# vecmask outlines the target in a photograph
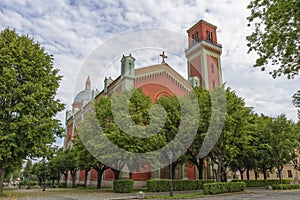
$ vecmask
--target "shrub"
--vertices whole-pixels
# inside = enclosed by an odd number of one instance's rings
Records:
[[[57,186],[59,188],[67,188],[67,184],[64,182],[60,183],[58,183]]]
[[[272,189],[275,190],[279,190],[294,189],[300,189],[300,185],[296,184],[279,184],[277,185],[272,185]]]
[[[38,185],[36,185],[31,188],[36,189],[40,189],[42,187]]]
[[[237,192],[244,191],[246,188],[246,184],[243,182],[228,182],[224,183],[208,183],[204,184],[203,188],[204,194],[218,194],[222,193]]]
[[[196,190],[202,189],[204,183],[211,183],[215,181],[209,180],[173,180],[172,183],[174,192],[175,191]],[[148,180],[147,183],[147,188],[149,192],[164,192],[169,191],[170,187],[170,180]]]
[[[132,180],[114,180],[113,184],[113,188],[114,192],[119,193],[129,193],[133,191],[133,187],[134,181]]]
[[[232,180],[232,182],[245,182],[247,187],[262,187],[272,185],[276,185],[280,184],[280,180],[278,179],[270,179],[268,180]],[[291,179],[283,179],[282,182],[282,184],[289,184],[291,181]]]

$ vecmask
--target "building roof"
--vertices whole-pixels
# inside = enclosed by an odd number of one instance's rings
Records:
[[[87,102],[91,100],[92,100],[92,91],[87,89],[86,89],[84,90],[83,90],[76,95],[74,99],[73,103],[81,103],[85,101],[87,101]]]

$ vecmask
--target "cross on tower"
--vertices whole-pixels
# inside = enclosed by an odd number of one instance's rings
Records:
[[[165,58],[167,58],[167,57],[164,52],[163,50],[162,54],[159,55],[162,57],[162,62],[160,63],[164,64],[165,62]]]

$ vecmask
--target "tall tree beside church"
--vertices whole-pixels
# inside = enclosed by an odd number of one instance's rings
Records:
[[[96,170],[97,174],[97,189],[100,189],[101,187],[102,177],[106,169],[108,169],[108,166],[105,165],[99,161],[93,156],[91,154],[86,148],[82,142],[79,136],[77,136],[75,140],[75,148],[77,152],[77,160],[78,168],[84,170],[85,176],[84,186],[86,187],[87,183],[87,178],[88,173],[92,168]],[[84,130],[85,132],[87,128],[84,123],[82,125],[79,130],[79,133],[85,135]]]
[[[238,146],[244,145],[247,140],[247,129],[248,121],[247,119],[252,109],[246,107],[244,100],[240,97],[236,95],[237,94],[228,87],[226,90],[226,106],[225,123],[221,133],[218,141],[214,147],[210,154],[210,158],[218,165],[217,170],[216,178],[218,182],[226,181],[226,171],[229,166],[231,162],[236,156],[238,152]]]
[[[2,194],[2,187],[3,179],[7,170],[27,157],[33,157],[40,156],[44,153],[47,146],[55,141],[55,137],[59,133],[61,129],[59,121],[54,116],[65,107],[59,100],[55,99],[56,92],[59,86],[59,83],[62,77],[58,74],[58,70],[53,68],[53,57],[45,52],[45,50],[34,39],[27,36],[20,36],[14,31],[7,28],[0,32],[0,139],[0,197]]]
[[[210,94],[208,90],[203,89],[199,88],[195,88],[194,90],[198,100],[199,106],[200,115],[199,122],[199,126],[197,132],[197,134],[192,144],[187,150],[187,155],[189,159],[190,162],[194,164],[197,168],[199,177],[198,177],[200,180],[203,179],[203,175],[204,163],[205,158],[199,158],[199,151],[203,143],[205,137],[207,133],[210,122],[211,116],[211,109]]]
[[[164,138],[162,134],[157,134],[151,137],[147,137],[147,126],[150,122],[150,117],[149,113],[152,105],[150,97],[144,95],[140,89],[132,91],[124,91],[119,94],[113,94],[113,96],[107,97],[101,97],[94,103],[95,112],[94,114],[96,119],[91,118],[84,122],[88,124],[86,127],[84,132],[79,133],[80,136],[83,142],[89,151],[91,150],[95,153],[101,149],[101,156],[97,159],[103,159],[110,162],[105,163],[113,169],[116,179],[118,179],[120,174],[120,170],[122,170],[126,162],[130,171],[139,171],[146,162],[137,162],[130,158],[130,153],[142,153],[156,150],[164,145]],[[144,137],[136,137],[126,132],[134,126],[134,133]],[[111,149],[117,146],[120,149],[126,150],[122,152],[112,151]],[[123,125],[127,126],[128,124],[132,124],[125,130],[121,128]],[[117,111],[117,113],[113,114],[112,105]],[[152,115],[151,121],[156,119],[156,115]],[[110,142],[103,142],[105,138]],[[103,132],[98,131],[100,127]],[[97,154],[93,156],[97,158]]]
[[[299,55],[300,49],[300,0],[294,0],[289,1],[285,0],[252,0],[247,8],[251,10],[251,15],[247,18],[249,22],[249,26],[254,26],[254,31],[251,35],[247,36],[249,51],[255,51],[258,55],[255,66],[265,70],[265,66],[269,64],[273,65],[277,68],[270,72],[274,78],[283,74],[292,79],[294,76],[299,74],[300,66],[300,59]]]

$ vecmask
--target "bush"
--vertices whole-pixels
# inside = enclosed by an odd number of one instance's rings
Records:
[[[133,192],[133,187],[134,181],[132,180],[114,180],[113,184],[113,188],[114,192],[119,193],[128,193]]]
[[[272,185],[272,189],[275,190],[280,190],[295,189],[300,189],[300,185],[296,184],[279,184],[277,185]]]
[[[262,187],[266,186],[275,185],[281,184],[279,179],[271,179],[267,180],[232,180],[232,182],[245,182],[247,187]],[[282,182],[282,184],[291,184],[289,183],[293,180],[289,179],[283,179]]]
[[[64,182],[60,183],[58,183],[57,186],[59,188],[67,188],[67,184]]]
[[[209,180],[173,180],[172,183],[174,192],[175,191],[196,190],[202,189],[204,183],[211,183],[215,181]],[[170,187],[170,180],[148,180],[147,183],[147,188],[149,192],[164,192],[169,191]]]
[[[31,188],[36,189],[40,189],[42,187],[38,185],[36,185]]]
[[[246,184],[243,182],[228,182],[224,183],[208,183],[204,184],[203,188],[204,194],[217,194],[224,193],[237,192],[244,191],[246,188]]]

